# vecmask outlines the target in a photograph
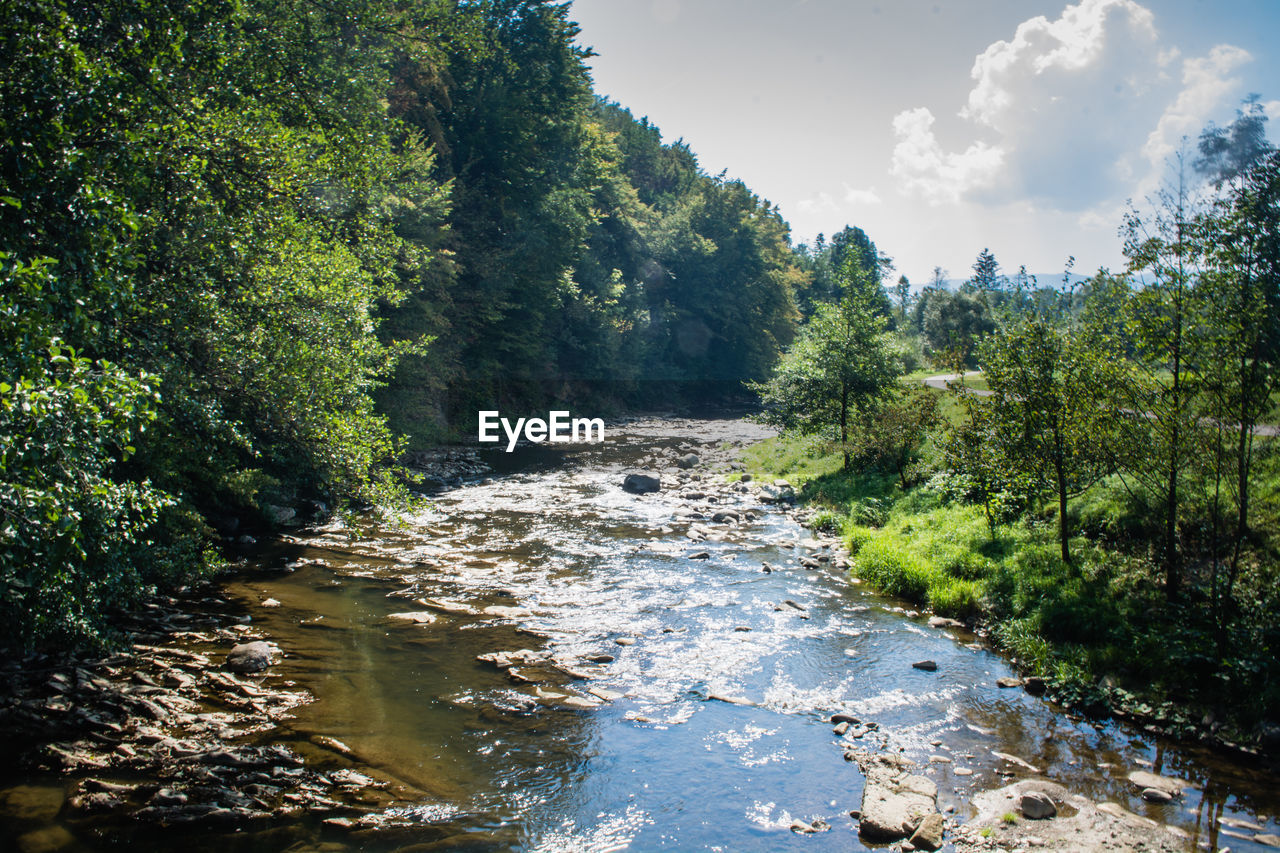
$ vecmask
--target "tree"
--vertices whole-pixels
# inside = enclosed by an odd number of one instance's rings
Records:
[[[1198,455],[1197,373],[1192,371],[1193,327],[1198,310],[1196,288],[1199,252],[1189,194],[1180,160],[1177,185],[1160,193],[1158,214],[1146,220],[1134,210],[1125,219],[1125,250],[1131,274],[1145,277],[1144,285],[1123,302],[1126,333],[1133,358],[1108,394],[1109,408],[1118,414],[1120,466],[1153,496],[1162,520],[1158,558],[1164,569],[1167,596],[1177,598],[1182,578],[1182,550],[1179,538],[1179,515],[1182,503],[1181,491],[1186,473]]]
[[[803,315],[807,317],[823,302],[837,302],[841,297],[841,278],[850,260],[858,265],[866,280],[874,282],[877,289],[893,268],[892,259],[879,253],[874,243],[862,228],[847,226],[824,243],[820,238],[810,260],[812,278],[800,292],[798,301]],[[892,322],[893,314],[888,295],[881,289],[875,300],[875,309]]]
[[[954,293],[946,290],[929,292],[923,319],[923,337],[930,350],[937,354],[949,354],[959,370],[964,366],[974,366],[974,360],[979,342],[996,328],[987,305],[977,297],[964,293]]]
[[[962,394],[959,401],[965,413],[944,435],[942,444],[949,469],[965,477],[968,481],[967,496],[982,504],[991,542],[996,541],[997,526],[1011,498],[1019,493],[1016,483],[1018,476],[1008,464],[1003,454],[993,407],[983,398],[973,394]]]
[[[372,0],[339,0],[321,5],[280,0],[242,2],[72,3],[32,0],[9,8],[0,23],[6,54],[0,92],[0,247],[5,252],[2,314],[20,317],[1,354],[6,454],[3,487],[11,499],[47,509],[39,523],[19,510],[0,531],[1,549],[32,558],[19,574],[3,572],[5,599],[43,608],[3,626],[20,629],[19,642],[95,640],[108,608],[137,598],[152,584],[202,569],[199,544],[186,548],[189,531],[204,531],[198,517],[266,522],[267,504],[314,498],[330,503],[406,497],[385,465],[397,447],[370,395],[410,344],[378,340],[378,309],[404,297],[399,287],[431,254],[408,250],[393,224],[406,207],[438,212],[441,187],[424,175],[427,152],[386,113],[390,40],[402,21],[391,7]],[[49,447],[43,464],[31,450]]]
[[[1112,380],[1110,361],[1081,331],[1054,325],[1040,315],[1019,318],[986,339],[980,351],[989,390],[990,435],[1008,471],[1024,476],[1035,492],[1056,499],[1062,562],[1071,563],[1068,500],[1092,486],[1109,468],[1098,442],[1105,411],[1097,402]]]
[[[1202,318],[1196,335],[1208,421],[1212,426],[1213,458],[1234,474],[1226,492],[1235,504],[1235,520],[1225,538],[1227,577],[1219,590],[1217,536],[1213,550],[1215,601],[1229,599],[1238,577],[1243,547],[1249,535],[1253,465],[1258,445],[1268,439],[1258,426],[1277,414],[1273,395],[1280,390],[1280,153],[1271,149],[1234,176],[1200,224],[1206,233],[1205,266],[1198,293]],[[1215,474],[1215,508],[1220,488]]]
[[[993,307],[997,300],[996,295],[1003,291],[1004,277],[1000,275],[999,265],[994,256],[989,249],[984,248],[979,254],[972,267],[973,275],[966,283],[966,288],[978,294],[988,307]]]
[[[1200,135],[1197,146],[1200,155],[1193,163],[1193,169],[1217,183],[1230,181],[1243,175],[1274,149],[1266,137],[1266,124],[1268,117],[1258,95],[1252,93],[1244,99],[1242,107],[1237,109],[1237,117],[1227,128],[1219,127],[1211,123]]]
[[[877,309],[878,280],[872,279],[854,251],[846,260],[840,276],[842,296],[838,304],[822,304],[804,328],[794,347],[785,355],[770,381],[750,384],[764,402],[763,420],[779,427],[809,433],[833,430],[842,448],[844,469],[849,470],[854,448],[850,441],[850,430],[859,419],[868,419],[895,386],[898,372],[893,346],[885,330],[886,319]]]
[[[908,473],[930,431],[940,423],[938,395],[920,385],[900,385],[887,395],[883,403],[867,412],[858,425],[858,430],[853,442],[855,448],[854,455],[884,466],[896,473],[903,490],[909,486]]]
[[[906,275],[899,276],[894,288],[894,294],[897,298],[898,302],[898,307],[897,314],[899,326],[906,329],[908,322],[908,314],[911,298],[911,285]]]

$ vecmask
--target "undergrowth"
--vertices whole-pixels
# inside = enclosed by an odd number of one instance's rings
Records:
[[[1027,674],[1045,678],[1054,697],[1092,715],[1112,711],[1154,722],[1174,734],[1191,735],[1209,711],[1218,721],[1214,736],[1220,740],[1249,741],[1280,704],[1280,686],[1274,682],[1275,662],[1260,659],[1271,641],[1239,635],[1226,650],[1215,644],[1208,608],[1191,589],[1182,604],[1167,602],[1148,554],[1134,544],[1144,537],[1132,499],[1116,482],[1104,483],[1076,504],[1072,564],[1062,562],[1053,515],[1031,512],[991,528],[982,507],[964,501],[941,473],[903,490],[894,477],[873,471],[842,472],[840,455],[818,439],[779,436],[747,450],[747,468],[759,478],[785,477],[797,487],[799,500],[817,509],[812,523],[828,531],[839,530],[852,556],[854,573],[880,591],[980,628]],[[1266,620],[1259,620],[1252,631],[1265,630]]]

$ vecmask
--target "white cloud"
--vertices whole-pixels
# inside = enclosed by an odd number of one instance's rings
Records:
[[[961,153],[944,152],[932,129],[935,119],[929,109],[922,107],[899,113],[893,120],[894,132],[898,139],[892,158],[892,174],[901,179],[906,190],[923,196],[932,203],[956,202],[967,192],[988,183],[999,173],[1004,156],[1003,150],[976,141]]]
[[[1232,71],[1251,60],[1250,54],[1242,49],[1228,45],[1220,45],[1213,48],[1207,57],[1187,59],[1183,64],[1182,90],[1174,101],[1169,105],[1148,137],[1143,152],[1149,162],[1158,170],[1179,148],[1184,137],[1194,139],[1205,126],[1209,117],[1241,87],[1239,77],[1229,77]]]
[[[850,205],[864,206],[880,204],[882,200],[880,196],[874,187],[863,189],[852,188],[846,184],[845,189],[844,201]]]
[[[1134,0],[1084,0],[1066,7],[1055,21],[1040,15],[1020,23],[1011,39],[994,42],[976,57],[971,73],[974,84],[958,117],[972,138],[949,151],[935,134],[933,112],[923,107],[902,111],[892,121],[897,141],[891,169],[903,188],[936,204],[965,198],[985,202],[1034,201],[1041,207],[1081,212],[1109,205],[1149,183],[1182,135],[1194,134],[1237,93],[1241,83],[1230,74],[1250,58],[1245,50],[1222,44],[1203,57],[1183,58],[1176,46],[1162,45],[1152,12]]]
[[[801,200],[797,204],[798,211],[807,214],[837,212],[839,208],[830,194],[821,190],[815,196]]]
[[[1028,104],[1028,96],[1047,95],[1047,104],[1061,104],[1081,78],[1104,76],[1132,85],[1133,76],[1124,64],[1145,64],[1153,58],[1159,65],[1160,53],[1152,53],[1158,39],[1150,11],[1131,0],[1083,0],[1076,6],[1067,6],[1056,22],[1039,15],[1020,24],[1012,41],[996,41],[976,58],[971,74],[976,82],[961,115],[1001,131],[1025,121],[1028,105],[1033,113],[1042,112],[1045,104]]]

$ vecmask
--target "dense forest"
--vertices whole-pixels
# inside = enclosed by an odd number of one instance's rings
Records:
[[[810,274],[777,210],[738,181],[705,174],[686,145],[664,143],[657,128],[595,95],[567,6],[536,0],[389,2],[382,0],[102,3],[33,0],[6,6],[0,100],[0,496],[4,632],[8,641],[81,643],[101,639],[108,613],[158,585],[176,583],[210,565],[212,533],[241,537],[295,515],[402,500],[404,482],[390,465],[405,447],[471,431],[477,407],[532,410],[556,402],[610,409],[742,393],[742,380],[762,379],[793,337]]]

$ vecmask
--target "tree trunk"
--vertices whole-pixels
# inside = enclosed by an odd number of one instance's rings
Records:
[[[1064,442],[1059,429],[1054,428],[1053,462],[1055,469],[1058,501],[1059,523],[1059,533],[1062,561],[1066,564],[1071,564],[1069,545],[1069,525],[1067,517],[1068,496],[1067,491],[1066,464]]]
[[[1169,600],[1177,600],[1180,590],[1180,561],[1176,538],[1177,534],[1176,525],[1177,516],[1178,486],[1177,457],[1176,452],[1171,452],[1168,485],[1168,492],[1165,510],[1163,545],[1166,576],[1166,595]],[[1174,430],[1174,447],[1176,447],[1178,431],[1176,424]]]
[[[1172,387],[1173,417],[1171,427],[1167,489],[1162,549],[1166,578],[1166,598],[1171,601],[1179,598],[1181,574],[1180,555],[1177,540],[1177,524],[1180,446],[1181,437],[1180,420],[1183,414],[1181,380],[1181,335],[1182,329],[1181,300],[1180,296],[1176,301],[1175,334],[1172,370]]]
[[[1064,563],[1070,564],[1071,560],[1069,548],[1069,525],[1067,517],[1067,489],[1066,480],[1060,463],[1057,476],[1058,484],[1059,526],[1059,533],[1061,548],[1061,557]]]
[[[1231,560],[1228,575],[1227,585],[1224,598],[1229,599],[1233,595],[1234,587],[1238,574],[1241,550],[1248,531],[1248,518],[1249,496],[1248,491],[1251,456],[1252,424],[1249,414],[1247,382],[1251,379],[1242,363],[1241,372],[1241,397],[1239,419],[1237,430],[1237,514]]]
[[[848,446],[848,401],[849,393],[847,385],[842,383],[840,417],[840,433],[841,447],[843,455],[843,469],[846,473],[850,470],[851,462]]]

